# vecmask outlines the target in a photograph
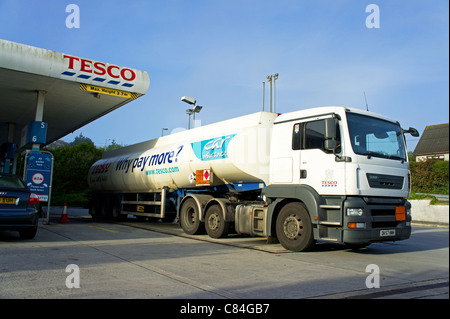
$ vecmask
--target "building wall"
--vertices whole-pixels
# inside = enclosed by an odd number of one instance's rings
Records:
[[[416,157],[416,161],[418,162],[425,161],[428,159],[436,159],[440,160],[449,161],[449,153],[445,154],[441,154],[431,155],[421,155]]]

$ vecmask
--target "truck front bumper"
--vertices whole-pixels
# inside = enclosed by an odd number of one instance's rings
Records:
[[[410,213],[411,205],[407,200],[399,198],[350,197],[345,200],[344,205],[343,234],[342,238],[344,243],[355,244],[362,244],[376,242],[405,240],[409,238],[411,234],[411,217]],[[361,209],[363,214],[360,216],[349,216],[348,209]]]

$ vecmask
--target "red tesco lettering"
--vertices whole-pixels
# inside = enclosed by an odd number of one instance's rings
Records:
[[[99,62],[94,62],[90,60],[85,59],[67,55],[62,56],[69,61],[68,68],[75,71],[75,61],[79,62],[79,71],[87,73],[93,73],[101,76],[106,74],[115,79],[121,78],[127,81],[132,81],[136,79],[136,73],[132,69],[126,68],[121,68],[115,65],[111,65],[107,66],[105,63]]]
[[[105,75],[106,73],[106,66],[105,64],[100,62],[93,63],[95,68],[94,73],[98,75]]]

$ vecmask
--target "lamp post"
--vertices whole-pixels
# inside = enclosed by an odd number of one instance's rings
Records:
[[[267,75],[267,81],[268,81],[270,85],[269,92],[269,111],[272,112],[272,81],[273,75],[269,75],[268,77]]]
[[[195,129],[195,113],[199,113],[203,107],[203,106],[196,105],[193,109],[193,126]]]
[[[273,112],[276,112],[276,94],[275,83],[278,78],[279,74],[277,73],[273,75],[273,91],[274,89],[273,96]]]
[[[167,128],[162,128],[162,135],[160,136],[164,136],[164,131],[167,131],[169,129]]]
[[[195,113],[199,113],[203,107],[198,105],[196,105],[196,100],[193,98],[185,96],[184,95],[181,99],[182,101],[191,105],[193,105],[193,108],[191,109],[187,109],[185,113],[189,115],[189,118],[188,129],[190,129],[190,115],[193,114],[193,127],[195,127]]]
[[[279,74],[277,72],[276,74],[267,76],[267,81],[268,81],[270,85],[269,98],[270,112],[275,112],[275,82],[278,78]],[[264,108],[264,82],[263,84],[263,110]],[[273,92],[273,98],[272,95],[272,90]],[[273,85],[273,90],[272,87],[272,83]],[[272,107],[273,104],[273,109]]]
[[[186,115],[187,113],[189,117],[188,120],[188,129],[190,129],[190,117],[193,113],[193,109],[186,109]]]

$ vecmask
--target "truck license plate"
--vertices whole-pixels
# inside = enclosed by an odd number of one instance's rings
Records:
[[[393,230],[380,230],[380,237],[386,237],[395,236],[395,229],[391,229]]]

